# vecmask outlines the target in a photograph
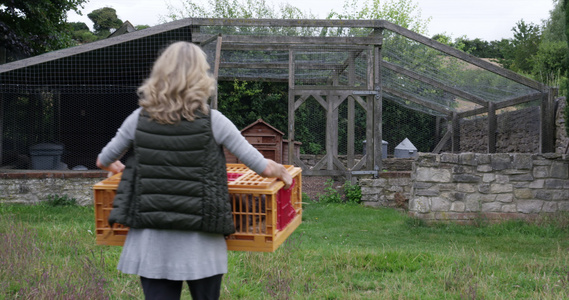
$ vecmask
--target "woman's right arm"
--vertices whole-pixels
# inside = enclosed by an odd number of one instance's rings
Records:
[[[128,150],[132,145],[137,124],[141,108],[138,108],[129,115],[117,131],[116,135],[111,140],[101,151],[97,158],[97,167],[114,173],[122,172],[124,165],[119,160]]]
[[[284,166],[272,160],[264,158],[262,154],[247,141],[233,123],[225,116],[216,110],[212,110],[212,129],[217,143],[224,146],[241,161],[251,169],[261,176],[268,177],[278,178],[285,183],[285,188],[288,188],[292,183],[292,178]]]

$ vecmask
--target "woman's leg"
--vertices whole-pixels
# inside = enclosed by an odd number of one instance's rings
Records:
[[[156,279],[146,278],[141,276],[140,278],[144,294],[146,300],[165,300],[180,299],[183,281],[177,281],[162,279]]]
[[[215,300],[219,299],[223,274],[219,274],[214,276],[197,280],[189,280],[187,281],[190,291],[193,300]]]

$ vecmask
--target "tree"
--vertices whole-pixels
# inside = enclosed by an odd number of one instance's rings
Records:
[[[25,55],[26,56],[35,55],[58,49],[64,48],[73,44],[67,20],[67,12],[72,10],[80,14],[79,8],[89,0],[46,0],[24,1],[0,0],[0,44],[8,51]]]
[[[207,4],[203,6],[195,3],[195,1],[185,0],[180,0],[181,8],[178,9],[169,4],[167,5],[168,12],[167,19],[176,20],[184,18],[249,18],[304,19],[313,19],[316,17],[309,13],[305,13],[293,6],[288,4],[283,5],[277,10],[272,6],[268,4],[263,0],[208,0]]]
[[[81,22],[72,22],[68,24],[71,26],[71,33],[73,40],[75,40],[77,44],[82,44],[92,42],[98,40],[99,38],[89,30],[89,28],[85,23]]]
[[[533,74],[536,79],[550,85],[560,86],[559,82],[566,72],[569,58],[568,56],[569,48],[567,44],[567,37],[564,32],[565,28],[565,10],[563,6],[563,1],[559,1],[550,13],[550,18],[544,21],[542,37],[536,54],[531,59],[533,66]]]
[[[340,13],[332,10],[327,19],[367,19],[371,20],[376,19],[381,19],[386,20],[420,34],[425,34],[431,18],[422,19],[420,9],[418,9],[418,5],[411,0],[395,0],[383,2],[379,0],[364,1],[358,0],[346,0],[343,7],[343,11]],[[363,6],[359,6],[363,1]]]
[[[514,36],[512,43],[514,47],[513,58],[512,56],[513,61],[510,68],[516,72],[529,73],[533,70],[531,61],[531,57],[537,53],[540,42],[541,36],[540,26],[532,23],[528,24],[522,19],[512,29]]]
[[[118,29],[124,23],[118,18],[115,8],[106,7],[92,11],[87,15],[92,22],[93,20],[94,26],[95,34],[99,36],[104,38],[111,34],[111,29]]]

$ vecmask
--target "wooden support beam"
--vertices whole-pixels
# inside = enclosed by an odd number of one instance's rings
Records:
[[[334,166],[333,159],[336,150],[334,146],[337,145],[337,125],[338,119],[337,110],[334,110],[334,96],[328,94],[326,101],[327,106],[326,107],[326,142],[327,164],[328,170],[332,170]],[[319,95],[315,97],[320,97]]]
[[[495,106],[497,106],[492,102],[490,102],[488,108],[488,131],[487,136],[488,134],[488,139],[487,152],[490,153],[496,153],[497,123],[496,110]]]
[[[382,64],[384,67],[395,72],[405,75],[413,79],[420,81],[438,88],[457,96],[465,100],[475,103],[484,107],[488,107],[488,101],[476,96],[471,94],[449,86],[439,81],[429,78],[423,76],[417,73],[394,64],[389,62],[384,61]]]
[[[348,121],[347,128],[347,168],[351,170],[355,163],[355,101],[353,96],[349,96],[347,100],[348,111],[347,114]],[[355,82],[355,55],[350,54],[346,62],[348,71],[348,86],[354,86]]]
[[[263,50],[267,45],[276,44],[281,44],[286,45],[290,48],[297,46],[305,47],[307,45],[347,45],[380,45],[381,42],[376,37],[330,37],[308,36],[280,36],[276,35],[268,36],[242,35],[226,35],[224,37],[225,42],[229,44],[248,44],[248,48],[252,50]],[[199,34],[195,42],[201,43]],[[208,37],[204,37],[204,41],[207,41]],[[252,47],[256,44],[261,46]]]
[[[378,172],[383,168],[382,155],[382,121],[383,117],[382,112],[382,106],[383,104],[381,71],[382,69],[382,56],[381,47],[375,46],[373,50],[373,56],[374,60],[373,69],[374,67],[373,76],[373,90],[378,93],[372,98],[373,122],[373,150],[372,154],[373,156],[371,169]],[[380,40],[383,36],[383,32],[379,31]]]
[[[216,48],[216,53],[214,67],[214,77],[216,81],[218,81],[221,56],[222,38],[221,34],[220,34],[215,38],[217,39]],[[211,106],[213,109],[217,109],[218,105],[218,86],[216,83],[215,89],[215,93],[212,98],[211,102]]]
[[[452,128],[451,133],[452,131],[452,143],[451,152],[455,153],[459,153],[460,151],[460,118],[458,114],[453,112],[452,117],[452,125],[451,123]]]
[[[512,106],[513,106],[528,102],[542,99],[544,94],[540,92],[530,94],[513,98],[495,103],[495,109],[497,110]],[[486,108],[478,108],[471,110],[458,113],[460,118],[465,118],[485,113],[489,110]]]
[[[289,65],[288,63],[254,63],[232,62],[224,62],[220,64],[222,68],[231,68],[254,69],[288,69]],[[317,70],[325,70],[334,71],[339,70],[343,68],[343,64],[324,64],[302,63],[296,63],[296,69]]]
[[[294,162],[301,159],[295,157],[294,145],[295,133],[295,112],[298,107],[295,102],[295,92],[294,77],[295,69],[294,50],[289,50],[289,62],[288,83],[289,87],[288,92],[288,141],[289,139],[288,148],[288,162]],[[305,168],[302,169],[305,170]]]
[[[270,28],[283,27],[328,27],[335,28],[339,27],[348,28],[378,28],[385,27],[385,23],[390,23],[384,20],[342,20],[320,19],[258,19],[210,18],[189,18],[176,21],[179,24],[186,26],[221,26],[266,27]]]
[[[555,152],[555,123],[554,104],[555,98],[557,94],[557,89],[553,88],[549,88],[548,92],[543,95],[541,106],[541,146],[540,153],[551,153]]]
[[[383,92],[391,95],[397,97],[413,102],[422,106],[428,108],[446,115],[450,115],[452,112],[448,107],[425,100],[419,98],[413,95],[390,88],[384,87]]]
[[[530,79],[524,76],[504,68],[498,66],[467,53],[461,51],[457,49],[441,43],[421,35],[410,30],[392,23],[386,22],[383,28],[392,31],[410,39],[418,42],[437,50],[462,60],[486,70],[539,91],[542,91],[546,89],[545,85],[539,82]]]
[[[443,136],[432,152],[435,153],[439,153],[452,136],[453,131],[449,128],[445,134]]]

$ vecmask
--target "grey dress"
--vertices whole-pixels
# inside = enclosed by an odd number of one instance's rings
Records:
[[[227,273],[227,248],[223,235],[194,231],[164,230],[151,229],[130,229],[125,242],[118,265],[118,270],[128,274],[134,274],[148,278],[176,280],[194,280]],[[233,123],[217,110],[211,110],[212,128],[213,134],[217,143],[225,147],[251,169],[259,174],[266,168],[267,162],[257,150],[247,142]],[[107,165],[121,158],[131,146],[141,108],[139,108],[126,118],[114,137],[102,150],[98,157],[102,164]]]

